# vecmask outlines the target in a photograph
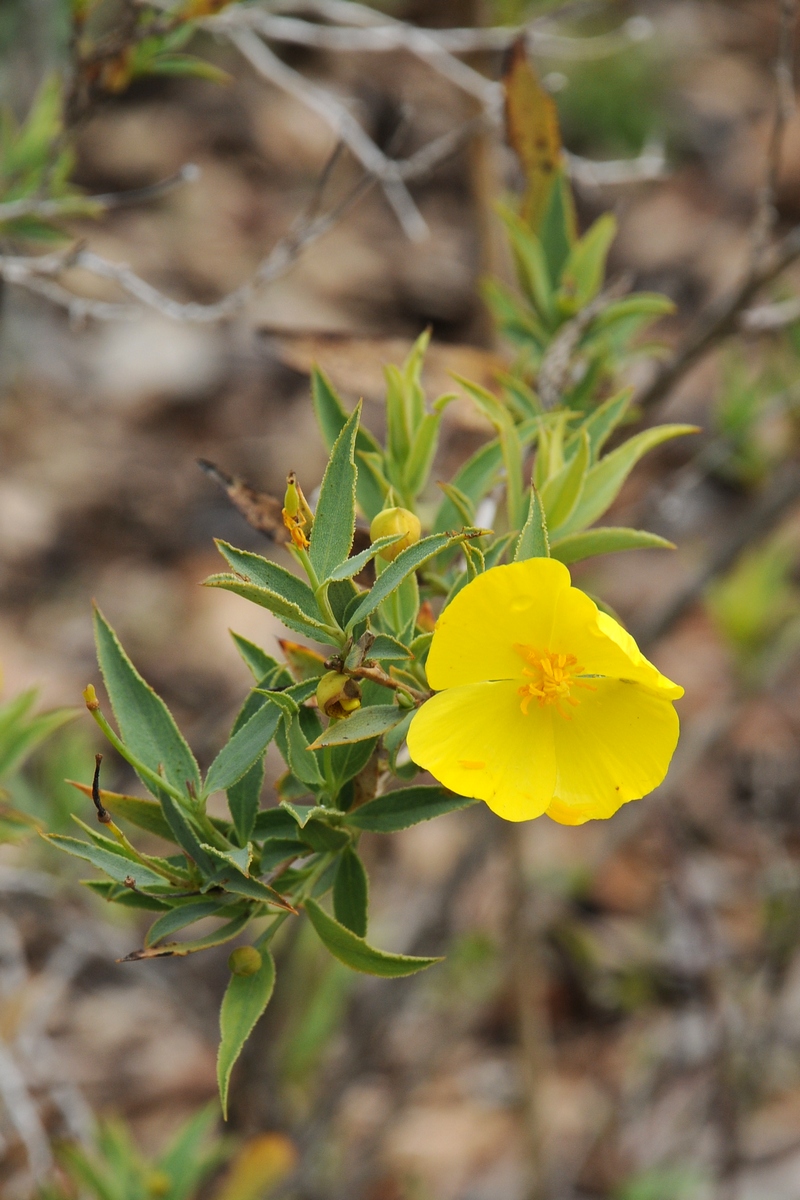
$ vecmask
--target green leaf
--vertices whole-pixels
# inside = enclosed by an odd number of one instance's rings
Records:
[[[347,628],[350,632],[356,625],[374,611],[403,581],[407,576],[418,569],[442,550],[462,540],[462,533],[454,536],[446,533],[440,533],[427,536],[401,552],[395,560],[389,564],[357,606],[347,621]]]
[[[514,555],[514,561],[519,561],[535,557],[550,557],[550,550],[546,517],[537,489],[532,485],[531,489],[527,519],[519,536]]]
[[[296,715],[299,711],[299,706],[298,701],[287,691],[271,691],[256,688],[253,692],[257,695],[263,696],[279,709],[282,714],[289,717]],[[317,681],[303,681],[307,683],[315,682]],[[312,691],[317,690],[313,686]]]
[[[227,922],[205,936],[198,939],[179,942],[163,943],[159,946],[147,947],[126,956],[122,961],[138,961],[160,957],[182,957],[224,944],[238,936],[253,918],[249,906]]]
[[[192,783],[198,794],[200,789],[200,772],[194,757],[165,704],[135,669],[99,609],[95,608],[94,623],[99,663],[115,716],[124,741],[136,758],[157,774],[160,768],[169,783],[184,794],[187,789],[187,782]]]
[[[297,827],[304,829],[309,820],[320,816],[324,818],[332,811],[319,805],[301,805],[288,801],[282,801],[280,807],[290,814],[294,823],[293,832],[296,836]],[[274,812],[279,810],[270,810]]]
[[[569,182],[565,171],[562,167],[558,172],[550,192],[549,201],[538,230],[547,263],[549,274],[554,287],[558,284],[575,238],[575,223],[574,206]]]
[[[313,790],[317,790],[323,788],[324,780],[319,768],[316,756],[310,747],[300,722],[300,715],[291,716],[284,716],[284,726],[286,734],[286,743],[288,754],[288,766],[294,775]]]
[[[369,761],[377,743],[376,737],[329,747],[328,752],[330,771],[336,782],[338,791],[361,771]]]
[[[517,537],[516,531],[510,531],[497,538],[485,552],[484,556],[487,570],[498,564],[502,558],[506,551]]]
[[[653,548],[674,549],[674,544],[658,535],[644,531],[621,527],[599,527],[580,533],[572,534],[554,541],[551,547],[552,556],[567,565],[597,555],[637,549]]]
[[[557,301],[562,310],[571,314],[585,307],[597,294],[602,286],[608,253],[617,231],[617,222],[612,214],[606,213],[599,217],[571,249],[563,271]]]
[[[282,596],[268,589],[242,580],[235,575],[212,575],[204,581],[204,586],[221,588],[241,596],[271,611],[289,628],[314,640],[338,646],[342,640],[336,630],[320,621],[312,619],[296,605],[289,602]]]
[[[440,481],[438,485],[451,503],[463,525],[468,526],[475,524],[475,506],[470,497],[455,485]]]
[[[113,815],[127,821],[136,826],[171,842],[175,840],[171,829],[164,817],[161,806],[158,802],[141,798],[111,792],[101,789],[100,794],[101,802]],[[91,796],[91,786],[68,779],[68,782],[89,797]]]
[[[214,864],[205,852],[195,831],[189,822],[184,812],[166,791],[162,791],[160,798],[162,809],[166,820],[172,832],[172,838],[205,874],[210,874],[214,869]]]
[[[312,400],[317,418],[326,446],[330,452],[348,418],[348,416],[328,377],[315,365],[312,369]],[[358,471],[357,497],[360,507],[370,520],[383,508],[383,493],[370,472]],[[383,452],[379,443],[369,431],[360,424],[356,438],[356,451],[376,455],[379,461],[383,464]]]
[[[214,1131],[219,1113],[215,1102],[207,1105],[182,1125],[166,1150],[157,1161],[157,1177],[165,1175],[170,1181],[169,1200],[186,1200],[195,1195],[202,1181],[224,1156],[224,1151],[214,1137]]]
[[[698,432],[697,426],[682,424],[668,424],[648,429],[634,436],[600,460],[588,472],[580,501],[568,520],[559,529],[561,536],[578,531],[591,524],[606,512],[618,494],[629,473],[643,455],[660,444],[672,438]]]
[[[630,406],[634,389],[630,387],[624,389],[616,395],[611,397],[594,410],[585,421],[582,426],[589,438],[592,462],[596,461],[604,444],[610,435],[624,418]]]
[[[221,1039],[217,1058],[217,1075],[223,1115],[227,1120],[228,1094],[231,1071],[256,1023],[265,1010],[273,991],[275,979],[275,966],[271,954],[264,947],[260,952],[262,956],[262,965],[258,972],[249,976],[231,975],[222,1003],[220,1014]]]
[[[387,953],[374,948],[324,911],[313,899],[305,901],[305,908],[312,925],[320,939],[333,956],[355,971],[382,977],[396,978],[413,974],[444,960],[440,958],[425,958]]]
[[[566,523],[580,501],[590,464],[590,448],[588,436],[585,431],[581,431],[578,450],[556,475],[546,481],[541,492],[541,503],[547,518],[548,528],[554,531]]]
[[[171,905],[155,897],[136,892],[123,887],[111,880],[81,880],[81,885],[100,897],[107,902],[115,903],[121,906],[135,909],[160,912],[171,911]]]
[[[384,833],[395,832],[440,815],[471,806],[476,800],[454,794],[439,786],[420,785],[389,792],[365,804],[346,816],[346,823],[365,831]]]
[[[32,718],[23,717],[5,726],[0,734],[0,778],[5,778],[21,766],[30,753],[57,730],[80,715],[80,710],[69,708],[62,708],[41,714]],[[35,692],[24,693],[33,699]]]
[[[261,869],[265,874],[284,862],[289,859],[306,856],[311,852],[309,845],[296,838],[268,838],[263,845],[261,856]]]
[[[506,476],[506,497],[509,527],[519,529],[523,523],[522,446],[517,428],[510,413],[497,397],[486,389],[454,373],[454,378],[461,384],[472,398],[478,408],[496,429],[501,447]]]
[[[333,903],[336,920],[360,938],[366,937],[368,920],[368,900],[369,886],[367,874],[362,862],[357,853],[352,847],[346,847],[339,857],[333,888]]]
[[[355,527],[357,470],[354,457],[356,437],[362,408],[359,403],[338,436],[333,448],[321,485],[310,542],[309,557],[319,580],[326,580],[332,571],[347,559],[352,545]]]
[[[258,758],[240,779],[227,789],[228,805],[239,846],[245,846],[252,836],[257,815],[264,782],[264,756]]]
[[[299,820],[296,814],[297,806],[285,801],[282,805],[260,811],[257,815],[254,828],[254,836],[256,840],[275,837],[286,838],[293,838],[297,837],[298,824],[302,827],[303,822]]]
[[[438,445],[438,438],[442,415],[440,410],[423,416],[413,436],[409,453],[403,472],[403,492],[408,501],[414,501],[427,483]],[[447,402],[454,399],[455,394],[441,398]]]
[[[239,781],[254,763],[261,758],[274,735],[284,710],[281,704],[269,702],[262,707],[237,731],[232,736],[216,757],[209,768],[204,785],[203,795],[207,796],[214,792],[226,790]]]
[[[404,710],[392,704],[368,706],[358,709],[348,717],[332,722],[324,732],[313,744],[314,749],[338,745],[344,745],[379,736],[400,722],[406,714]]]
[[[206,897],[176,905],[151,925],[145,937],[145,946],[152,946],[166,937],[200,920],[214,916],[231,919],[232,914],[229,899],[215,897]]]
[[[383,549],[401,539],[405,535],[402,531],[376,540],[368,548],[356,555],[347,559],[331,572],[327,578],[327,582],[334,582],[352,578],[361,572],[371,559]]]
[[[384,661],[391,660],[403,660],[412,657],[410,650],[396,639],[385,633],[379,633],[368,650],[367,658]]]
[[[281,596],[284,600],[300,609],[307,618],[313,622],[322,622],[323,618],[313,592],[306,582],[281,566],[259,555],[239,550],[223,541],[216,539],[215,544],[220,552],[235,572],[246,580]]]
[[[50,834],[45,836],[47,840],[73,856],[88,861],[118,883],[124,883],[126,878],[131,877],[138,888],[158,887],[162,889],[165,885],[165,879],[143,864],[137,863],[125,856],[119,854],[65,835]]]
[[[221,864],[222,868],[231,867],[242,876],[249,878],[249,870],[252,859],[252,845],[239,848],[232,848],[224,851],[206,843],[202,843],[203,849],[217,864]],[[216,867],[215,878],[219,876],[220,868]]]
[[[283,663],[279,662],[253,643],[235,632],[230,633],[241,656],[259,685],[264,688],[274,688],[289,685],[294,681]]]
[[[500,214],[508,232],[520,283],[541,318],[547,327],[551,327],[554,319],[553,292],[550,273],[542,244],[537,236],[523,220],[509,209],[500,208]]]

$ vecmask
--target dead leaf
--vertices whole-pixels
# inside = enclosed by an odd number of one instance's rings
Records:
[[[265,492],[258,491],[240,479],[228,475],[208,460],[198,458],[197,463],[203,471],[224,490],[233,504],[251,526],[277,544],[282,545],[290,542],[290,534],[284,524],[282,514],[283,502]]]
[[[539,228],[547,208],[552,188],[557,178],[562,158],[562,145],[556,105],[551,95],[542,87],[537,74],[528,57],[524,37],[520,37],[511,48],[508,65],[504,78],[506,122],[508,140],[520,160],[526,180],[521,216],[535,231]]]

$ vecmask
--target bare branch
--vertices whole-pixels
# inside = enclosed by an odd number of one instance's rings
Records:
[[[646,147],[637,158],[601,161],[590,160],[565,151],[565,156],[571,177],[576,184],[587,188],[597,188],[607,186],[618,186],[663,179],[667,175],[665,151],[662,143],[655,143]]]
[[[46,220],[61,217],[93,215],[103,211],[146,202],[159,198],[185,183],[196,181],[200,176],[200,169],[197,165],[190,163],[184,165],[177,173],[152,185],[120,192],[86,196],[77,194],[53,199],[43,199],[35,196],[22,198],[0,204],[0,223],[32,215]]]
[[[736,332],[741,314],[746,310],[761,288],[774,279],[800,257],[800,225],[794,227],[780,242],[764,251],[758,266],[751,267],[740,285],[723,296],[702,315],[695,328],[678,348],[661,366],[650,383],[637,398],[637,404],[644,408],[651,407],[665,397],[673,386],[689,368],[722,340]]]
[[[784,301],[772,304],[761,305],[750,309],[743,313],[740,318],[740,327],[744,332],[755,334],[777,331],[800,320],[800,297],[792,297]]]
[[[269,82],[291,95],[318,115],[346,145],[366,170],[379,181],[407,236],[414,241],[424,240],[429,234],[428,226],[398,173],[396,163],[384,155],[345,106],[331,93],[309,82],[300,74],[284,64],[253,32],[227,27],[226,35],[258,73]]]
[[[212,304],[183,303],[166,295],[136,274],[127,264],[110,262],[90,250],[79,248],[42,256],[0,256],[0,278],[43,296],[69,312],[71,319],[80,322],[89,317],[104,320],[137,318],[144,307],[174,320],[191,323],[214,323],[231,317],[243,308],[260,288],[285,274],[305,249],[329,231],[377,183],[373,174],[366,174],[343,200],[328,212],[309,218],[308,212],[301,214],[291,231],[274,246],[251,278],[237,289]],[[466,122],[429,143],[407,159],[395,161],[399,180],[410,180],[424,176],[460,149],[483,126],[484,118],[478,117]],[[56,281],[69,268],[79,268],[115,284],[136,301],[137,305],[113,303],[78,296]],[[320,200],[316,189],[309,212],[316,212]]]
[[[413,26],[348,0],[287,0],[274,6],[270,14],[271,30],[267,35],[273,39],[333,50],[360,50],[378,52],[410,48],[408,35],[423,32]],[[581,38],[565,36],[554,31],[552,20],[540,19],[521,26],[501,26],[482,28],[463,28],[425,29],[424,38],[450,54],[468,54],[481,51],[504,51],[524,33],[530,52],[570,61],[585,61],[610,56],[652,37],[655,29],[647,18],[632,17],[617,30],[606,34]],[[332,23],[326,26],[279,16],[280,11],[311,13]],[[242,17],[249,12],[260,10],[240,10]]]
[[[731,536],[721,543],[697,572],[676,595],[669,599],[664,607],[639,634],[638,641],[644,646],[651,645],[667,633],[704,593],[710,582],[729,569],[749,546],[764,539],[790,509],[800,501],[800,463],[790,462],[782,467],[748,513],[743,518]]]

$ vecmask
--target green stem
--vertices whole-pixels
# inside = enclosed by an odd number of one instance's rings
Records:
[[[112,821],[107,823],[107,826],[117,840],[140,864],[148,867],[171,883],[180,886],[185,886],[189,881],[188,875],[180,876],[164,868],[158,860],[138,851],[115,823]]]
[[[327,624],[327,628],[330,633],[336,636],[343,646],[347,636],[341,629],[330,604],[328,597],[328,582],[321,583],[308,554],[302,547],[290,546],[290,554],[298,561],[305,571],[320,609]]]
[[[173,786],[162,776],[148,767],[133,755],[121,740],[101,712],[99,706],[95,707],[87,705],[92,716],[108,740],[121,756],[150,784],[154,794],[158,795],[159,788],[167,792],[175,801],[184,806],[190,797]]]

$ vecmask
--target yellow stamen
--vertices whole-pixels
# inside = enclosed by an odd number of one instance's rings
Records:
[[[571,716],[561,707],[563,703],[576,707],[580,701],[570,694],[575,687],[596,691],[594,686],[577,677],[584,671],[573,654],[556,653],[521,644],[515,644],[514,648],[528,664],[522,672],[533,681],[518,688],[522,712],[527,715],[530,702],[535,699],[541,707],[552,704],[564,719],[570,720]]]

